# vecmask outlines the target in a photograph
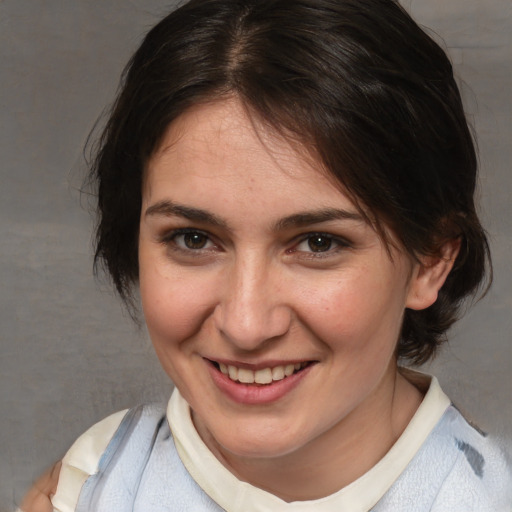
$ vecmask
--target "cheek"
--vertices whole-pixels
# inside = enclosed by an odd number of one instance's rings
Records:
[[[345,276],[334,284],[325,283],[324,287],[317,287],[313,290],[309,290],[309,307],[302,307],[307,322],[315,332],[318,338],[325,341],[332,349],[342,353],[351,352],[364,352],[368,347],[377,352],[393,350],[398,339],[405,305],[405,289],[400,279],[392,280],[378,272],[368,271]]]
[[[140,269],[140,289],[142,305],[147,327],[153,343],[158,352],[159,346],[165,345],[165,349],[172,349],[173,345],[178,345],[198,331],[210,313],[212,301],[208,289],[207,282],[198,278],[192,278],[175,273],[171,276],[159,270],[159,266],[155,265]]]

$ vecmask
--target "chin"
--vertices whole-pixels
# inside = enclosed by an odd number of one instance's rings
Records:
[[[249,446],[245,441],[238,443],[225,443],[228,445],[223,447],[224,450],[237,458],[250,459],[270,459],[284,457],[294,452],[297,448],[296,446],[292,446],[288,443],[274,443],[268,440],[264,441],[262,440],[261,444],[256,444],[254,443]]]
[[[228,452],[236,457],[257,459],[282,457],[294,452],[307,443],[306,437],[283,426],[280,427],[275,425],[271,426],[259,423],[251,428],[244,429],[241,425],[222,432],[215,432],[214,436],[218,445],[220,445],[222,451]],[[239,432],[234,436],[234,431]]]

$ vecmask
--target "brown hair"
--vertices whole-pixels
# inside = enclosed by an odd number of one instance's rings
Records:
[[[132,306],[132,288],[138,278],[138,237],[142,179],[145,166],[171,122],[196,103],[235,94],[252,113],[283,133],[292,134],[323,161],[326,168],[366,211],[381,235],[385,224],[394,231],[406,251],[414,255],[435,254],[442,242],[450,238],[461,238],[461,251],[434,305],[422,311],[406,310],[397,355],[418,364],[431,358],[457,316],[462,301],[478,289],[491,265],[486,237],[475,211],[474,198],[477,170],[475,150],[449,60],[443,51],[394,0],[192,0],[167,16],[149,32],[125,70],[121,88],[101,138],[91,172],[98,185],[98,222],[95,262],[103,262],[124,302]]]

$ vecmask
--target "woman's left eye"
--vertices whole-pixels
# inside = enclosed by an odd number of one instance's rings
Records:
[[[294,252],[317,253],[326,253],[335,251],[347,246],[348,244],[330,235],[322,233],[313,233],[302,239],[294,248]]]

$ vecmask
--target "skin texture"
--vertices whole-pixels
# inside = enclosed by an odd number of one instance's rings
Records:
[[[147,327],[162,366],[191,405],[196,428],[209,448],[233,474],[288,501],[316,499],[330,494],[356,480],[382,458],[404,430],[420,403],[423,395],[398,372],[394,353],[405,308],[421,309],[433,304],[458,252],[457,241],[446,242],[438,258],[413,258],[394,247],[385,247],[375,230],[362,219],[347,195],[322,170],[322,166],[297,145],[293,145],[252,119],[235,97],[195,107],[171,125],[161,145],[148,164],[143,190],[139,245],[140,291]],[[249,404],[231,399],[215,382],[212,360],[254,369],[288,363],[309,362],[309,368],[289,391],[268,403]],[[49,497],[55,491],[59,468],[58,464],[37,482],[22,504],[24,512],[51,512]]]
[[[373,228],[362,220],[348,196],[323,173],[320,165],[249,116],[235,98],[196,107],[173,124],[148,166],[143,192],[139,247],[141,297],[149,333],[163,367],[192,406],[194,423],[205,443],[234,474],[289,501],[312,499],[330,494],[358,478],[382,458],[403,431],[422,399],[420,392],[398,373],[394,354],[405,307],[421,309],[433,304],[457,253],[456,243],[446,243],[443,258],[416,260],[394,248],[386,248]],[[289,362],[312,362],[307,373],[292,390],[270,404],[237,403],[216,386],[210,361],[230,362],[253,369]]]

